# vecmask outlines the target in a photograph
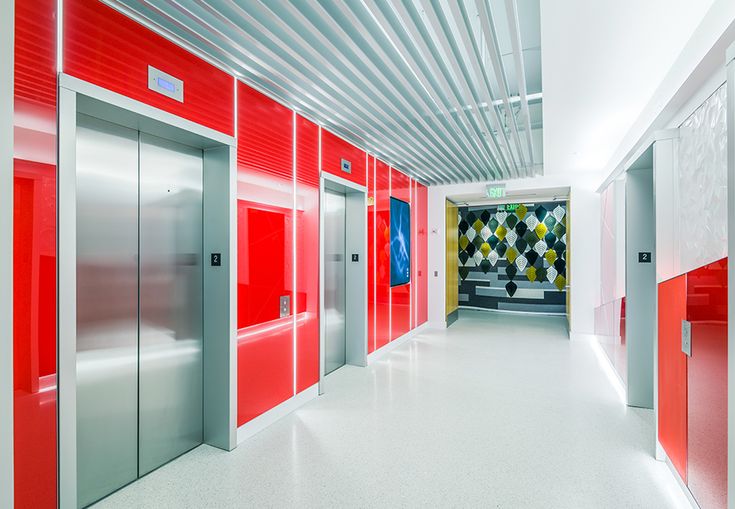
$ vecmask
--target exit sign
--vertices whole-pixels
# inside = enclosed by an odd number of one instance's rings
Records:
[[[499,184],[497,185],[488,185],[486,188],[486,194],[488,198],[495,199],[501,198],[505,197],[505,184]]]

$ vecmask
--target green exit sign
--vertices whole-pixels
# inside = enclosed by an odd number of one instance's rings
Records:
[[[505,211],[512,212],[516,210],[516,209],[521,205],[517,203],[515,204],[508,204],[498,205],[497,210],[500,211]]]
[[[505,184],[501,185],[488,185],[486,188],[486,194],[488,198],[492,199],[496,199],[505,197]]]

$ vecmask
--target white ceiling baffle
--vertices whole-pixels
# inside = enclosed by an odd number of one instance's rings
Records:
[[[504,180],[532,176],[542,173],[541,135],[542,115],[540,9],[538,0],[104,0],[109,5],[140,21],[314,121],[427,184]]]

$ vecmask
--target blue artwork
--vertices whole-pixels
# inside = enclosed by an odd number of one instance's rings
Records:
[[[391,286],[396,286],[410,283],[410,205],[403,201],[390,197],[390,282]]]

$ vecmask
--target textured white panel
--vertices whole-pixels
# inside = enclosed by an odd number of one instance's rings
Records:
[[[727,256],[727,222],[722,219],[727,217],[727,141],[726,118],[726,87],[722,86],[711,96],[681,125],[678,152],[678,177],[679,205],[678,216],[671,220],[678,220],[680,267],[681,273],[686,272]]]

